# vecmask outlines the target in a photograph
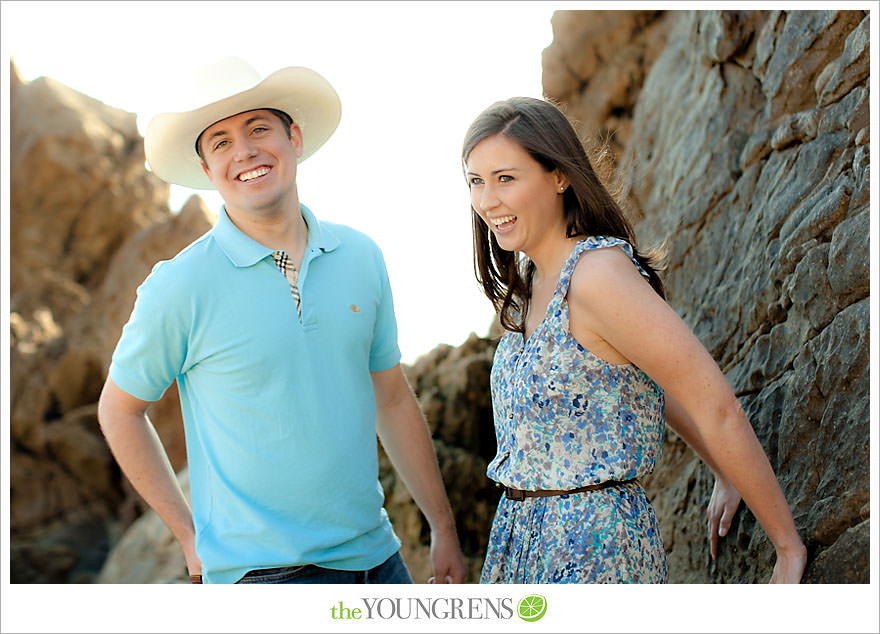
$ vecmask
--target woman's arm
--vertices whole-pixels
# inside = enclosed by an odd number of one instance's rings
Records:
[[[771,582],[799,582],[806,562],[806,550],[797,532],[790,510],[767,457],[733,391],[712,357],[677,314],[653,290],[621,250],[614,248],[593,251],[583,256],[572,276],[569,298],[572,335],[595,333],[627,359],[644,371],[687,412],[693,422],[708,456],[717,469],[741,494],[776,548],[777,560]]]
[[[714,473],[715,479],[713,490],[707,509],[707,526],[710,554],[714,560],[717,556],[718,539],[725,536],[729,530],[732,520],[741,500],[741,496],[735,488],[721,473],[707,449],[697,426],[684,408],[673,398],[666,394],[666,422],[695,451]]]

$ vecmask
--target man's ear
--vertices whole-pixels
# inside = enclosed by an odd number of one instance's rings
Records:
[[[203,159],[202,161],[200,158],[200,164],[202,168],[204,173],[210,178],[210,173],[208,168],[206,164]]]
[[[303,138],[301,129],[296,123],[292,123],[290,127],[290,140],[294,145],[297,158],[303,155]]]

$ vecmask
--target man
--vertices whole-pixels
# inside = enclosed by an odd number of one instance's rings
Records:
[[[213,229],[168,261],[159,263],[140,287],[134,309],[118,343],[99,405],[99,421],[113,454],[137,490],[167,524],[182,547],[192,581],[215,583],[396,583],[412,581],[398,553],[400,544],[382,507],[383,495],[378,479],[376,434],[431,526],[434,580],[461,583],[465,574],[463,560],[427,426],[400,367],[391,292],[381,251],[368,237],[350,228],[320,221],[299,201],[296,181],[297,163],[319,148],[336,129],[341,111],[337,93],[318,73],[301,67],[281,69],[262,80],[241,60],[225,60],[209,70],[207,105],[185,112],[161,114],[151,120],[144,139],[147,159],[154,172],[168,182],[199,188],[216,188],[226,202]],[[177,379],[185,427],[192,501],[190,509],[145,409]]]

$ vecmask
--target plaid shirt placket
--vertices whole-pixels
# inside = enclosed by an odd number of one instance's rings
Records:
[[[288,281],[293,298],[295,302],[298,314],[301,318],[301,302],[300,293],[298,287],[298,270],[291,263],[288,255],[284,250],[273,251],[272,256],[278,268]]]

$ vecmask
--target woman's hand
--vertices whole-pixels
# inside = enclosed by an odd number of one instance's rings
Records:
[[[741,496],[729,481],[722,477],[716,476],[712,494],[707,510],[707,518],[710,553],[713,560],[717,558],[718,538],[726,536],[730,528],[733,517],[741,501]]]
[[[779,584],[790,583],[795,584],[800,583],[801,578],[807,562],[807,550],[802,543],[792,548],[783,550],[776,548],[777,560],[770,581],[771,584]]]

